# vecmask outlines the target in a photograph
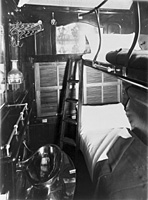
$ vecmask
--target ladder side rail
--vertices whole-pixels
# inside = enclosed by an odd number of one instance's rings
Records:
[[[62,115],[63,115],[64,108],[66,96],[67,95],[68,87],[67,81],[68,81],[70,77],[70,73],[71,73],[69,69],[70,67],[71,69],[72,61],[73,60],[69,59],[68,60],[66,64],[64,75],[63,80],[63,84],[60,97],[61,101],[59,105],[59,109],[61,109],[59,113]]]
[[[71,116],[71,117],[76,114],[76,104],[78,103],[74,103],[74,99],[75,100],[76,100],[75,102],[77,102],[78,98],[77,94],[76,96],[77,92],[77,87],[79,80],[77,79],[76,81],[76,75],[78,66],[77,66],[79,61],[78,60],[74,60],[73,63],[71,71],[71,79],[72,81],[69,89],[70,93],[70,94],[69,98],[71,99],[71,103],[69,105],[70,107],[69,108]],[[72,100],[73,98],[73,102],[72,104]]]
[[[83,96],[83,81],[84,73],[83,75],[84,67],[83,60],[80,60],[78,64],[79,66],[78,65],[79,69],[79,87],[78,91],[79,89],[78,93],[79,91],[78,98],[79,96],[78,100],[78,104],[77,117],[77,128],[76,132],[77,130],[76,135],[76,145],[77,151],[80,147],[80,134],[82,122],[81,120],[82,120],[81,114],[82,116],[82,112]]]
[[[59,144],[62,149],[63,147],[63,140],[65,128],[66,125],[63,122],[65,118],[66,112],[66,106],[65,102],[69,87],[69,84],[66,82],[69,80],[71,72],[72,60],[70,59],[68,59],[65,69],[65,71],[63,81],[63,85],[61,93],[61,105],[60,103],[61,109],[60,107],[61,111],[60,113],[62,116],[60,120],[61,121],[60,124],[60,130],[59,128],[60,132],[59,130],[60,134],[59,132],[60,140],[60,144]]]

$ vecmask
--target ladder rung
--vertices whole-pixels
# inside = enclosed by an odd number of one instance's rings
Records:
[[[63,143],[66,143],[73,146],[76,146],[76,144],[74,140],[75,139],[67,138],[69,137],[65,137],[62,139]]]
[[[77,123],[76,119],[72,119],[69,117],[66,118],[62,121],[69,123],[76,125],[77,125]]]
[[[74,84],[76,83],[79,83],[79,80],[76,80],[70,79],[66,82]]]
[[[78,101],[78,99],[71,98],[67,98],[66,101],[67,102],[73,103],[77,103]]]

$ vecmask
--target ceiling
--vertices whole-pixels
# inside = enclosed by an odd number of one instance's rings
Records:
[[[18,7],[21,7],[26,4],[27,5],[36,5],[49,6],[53,6],[70,7],[89,8],[93,8],[98,6],[101,3],[105,1],[101,0],[19,0],[18,5]],[[133,0],[125,0],[127,1],[119,0],[106,0],[105,4],[101,7],[103,8],[115,9],[130,9],[131,6],[133,2]]]
[[[70,21],[74,21],[79,18],[78,17],[78,13],[88,12],[89,11],[95,7],[97,7],[104,0],[10,0],[4,0],[7,2],[7,6],[9,6],[13,2],[19,10],[19,13],[17,10],[17,16],[21,16],[18,18],[23,22],[36,22],[39,20],[48,21],[51,17],[51,13],[53,12],[55,13],[55,17],[58,21],[58,25],[66,23],[69,23],[69,19]],[[100,10],[101,15],[100,16],[100,21],[105,22],[110,20],[108,19],[115,19],[114,21],[122,19],[127,20],[125,21],[129,23],[131,19],[131,15],[133,14],[133,10],[131,4],[132,4],[134,0],[105,0],[107,1],[104,5]],[[141,15],[142,23],[146,19],[148,19],[148,2],[144,2],[144,4],[141,8]],[[94,22],[94,15],[86,15],[85,17],[86,21],[89,21]],[[122,8],[130,8],[130,10],[125,10]],[[107,9],[107,4],[108,6],[111,9]],[[10,6],[10,8],[10,13],[12,10]],[[20,8],[17,6],[21,6]]]

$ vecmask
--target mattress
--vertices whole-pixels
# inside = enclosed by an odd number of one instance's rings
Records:
[[[94,171],[96,163],[100,161],[108,159],[107,153],[114,144],[118,137],[126,138],[130,138],[131,136],[127,129],[131,129],[131,127],[125,112],[124,107],[121,103],[115,103],[117,104],[97,105],[83,105],[82,108],[82,117],[81,125],[82,123],[80,134],[80,148],[84,156],[89,173],[92,180],[93,182]]]

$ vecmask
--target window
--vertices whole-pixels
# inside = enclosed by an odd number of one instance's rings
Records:
[[[90,53],[90,48],[89,43],[87,37],[82,29],[82,27],[80,23],[73,23],[71,24],[70,24],[63,26],[56,27],[56,46],[57,54],[69,54],[86,53]]]

